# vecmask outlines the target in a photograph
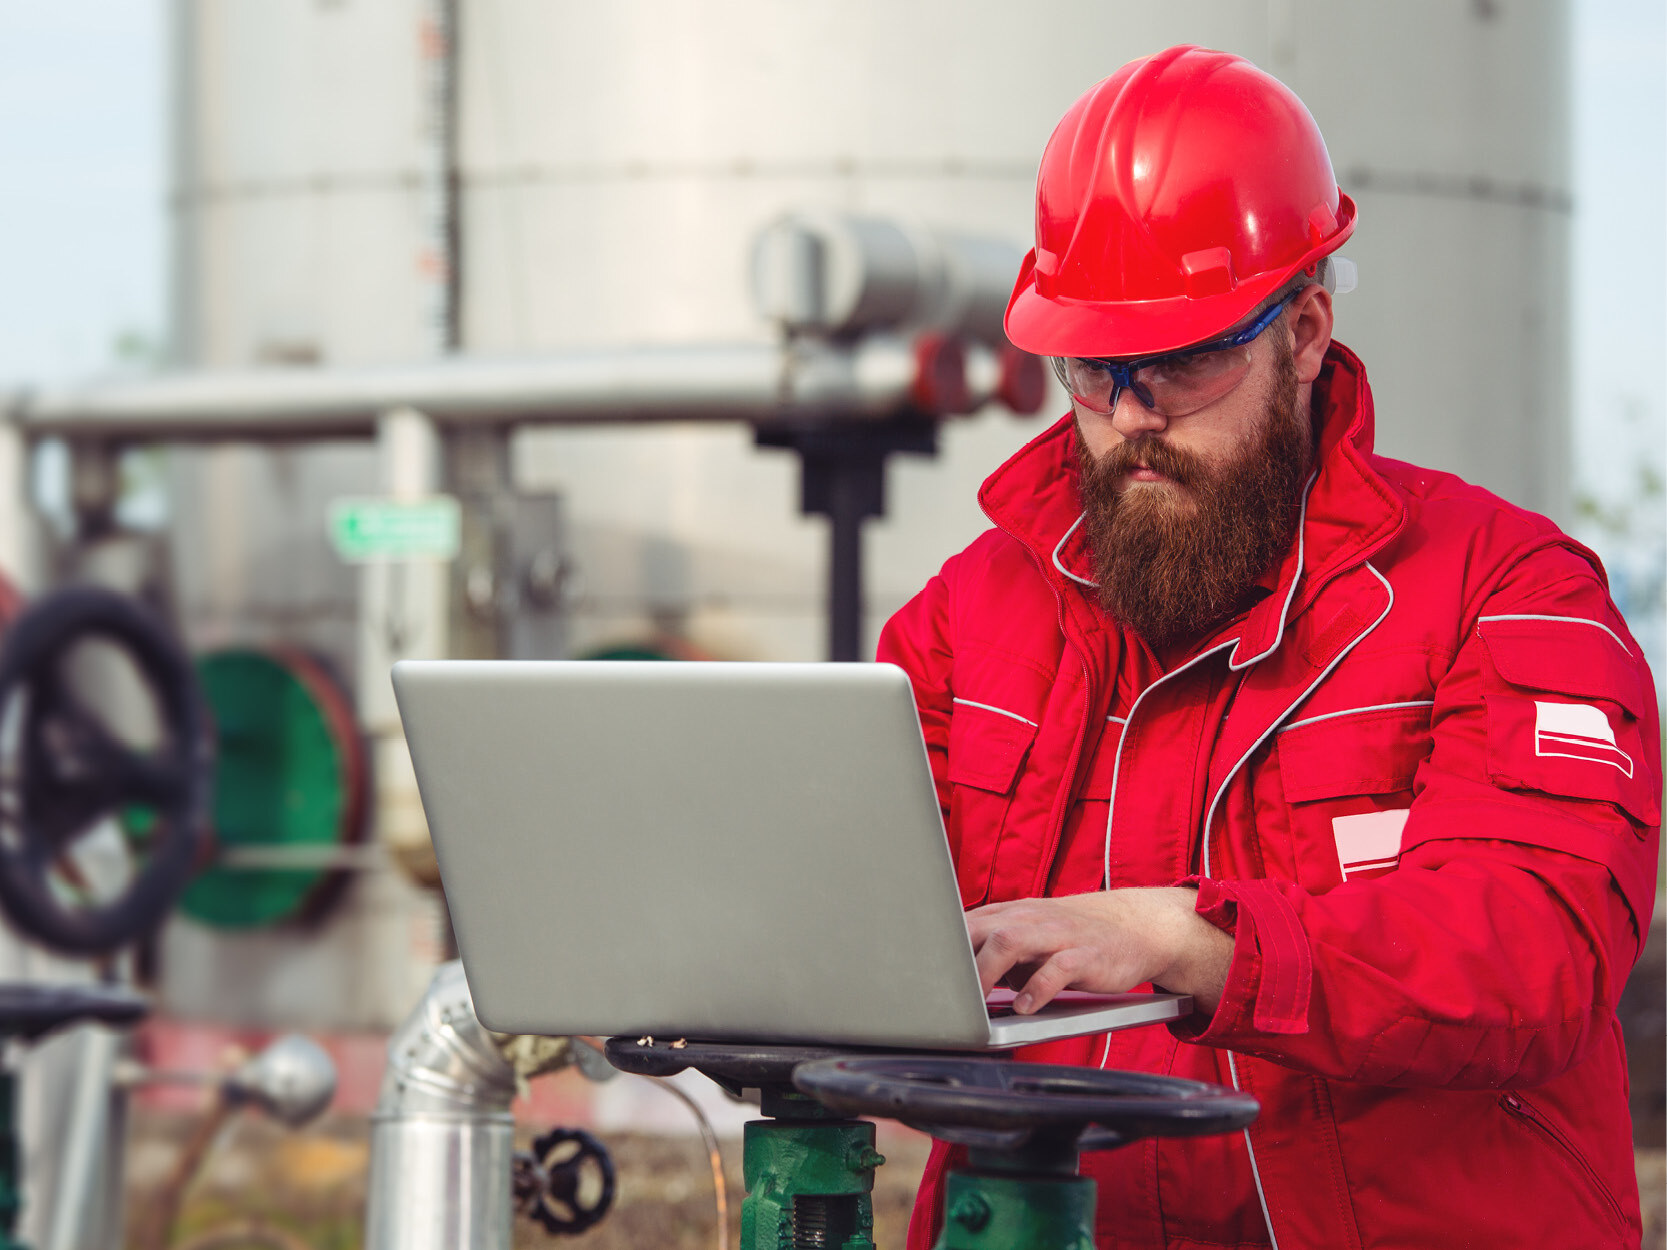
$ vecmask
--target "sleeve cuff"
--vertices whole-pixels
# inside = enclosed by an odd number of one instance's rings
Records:
[[[1180,884],[1198,888],[1195,912],[1234,937],[1234,950],[1223,995],[1212,1017],[1193,1016],[1170,1027],[1182,1040],[1221,1045],[1254,1034],[1302,1034],[1309,1030],[1308,1014],[1312,985],[1312,953],[1298,916],[1279,883],[1263,880],[1224,880],[1192,876]]]

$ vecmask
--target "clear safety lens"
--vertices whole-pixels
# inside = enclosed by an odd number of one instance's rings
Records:
[[[1210,351],[1177,354],[1136,362],[1132,370],[1113,362],[1081,358],[1053,358],[1054,371],[1076,402],[1093,412],[1109,416],[1126,386],[1143,405],[1167,417],[1179,417],[1195,412],[1227,394],[1246,378],[1252,364],[1249,344]]]

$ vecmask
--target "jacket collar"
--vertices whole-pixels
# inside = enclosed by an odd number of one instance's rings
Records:
[[[1349,349],[1333,341],[1314,387],[1314,409],[1319,425],[1317,468],[1306,493],[1297,538],[1271,578],[1272,592],[1252,608],[1243,621],[1230,662],[1236,670],[1260,660],[1277,648],[1288,620],[1303,610],[1330,579],[1370,558],[1396,535],[1406,522],[1405,502],[1371,464],[1374,434],[1374,404],[1363,364]],[[1055,588],[1093,590],[1092,559],[1083,531],[1077,442],[1073,418],[1068,414],[1020,450],[988,478],[978,494],[982,508],[993,523],[1027,547]]]

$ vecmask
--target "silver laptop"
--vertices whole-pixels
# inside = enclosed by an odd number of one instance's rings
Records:
[[[1066,1001],[1026,1017],[986,1004],[980,988],[909,683],[902,670],[890,665],[618,662],[406,661],[393,667],[393,682],[476,1011],[490,1028],[510,1033],[622,1035],[956,1049],[995,1048],[1174,1019],[1192,1009],[1185,995],[1137,994]]]

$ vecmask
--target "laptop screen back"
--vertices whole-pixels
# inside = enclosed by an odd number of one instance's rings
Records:
[[[396,665],[394,683],[474,1002],[484,1023],[500,1031],[554,1034],[637,1034],[933,1047],[982,1046],[987,1026],[908,679],[887,665],[430,661]]]

